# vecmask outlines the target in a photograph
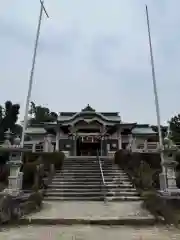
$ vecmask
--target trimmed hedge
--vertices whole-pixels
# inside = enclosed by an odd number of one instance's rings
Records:
[[[50,165],[54,163],[55,169],[61,169],[62,167],[65,156],[64,153],[60,152],[51,152],[53,153],[46,152],[34,153],[30,152],[32,153],[25,153],[23,159],[24,165],[23,163],[22,170],[20,170],[24,173],[23,178],[23,188],[26,189],[32,189],[37,191],[37,190],[45,187],[43,180],[43,178],[48,177],[50,174]],[[36,177],[38,182],[34,183]]]
[[[165,222],[169,224],[172,223],[177,225],[180,219],[180,214],[178,211],[180,204],[180,200],[170,200],[164,199],[157,195],[157,189],[159,189],[159,174],[161,171],[160,158],[160,154],[146,153],[133,153],[126,150],[118,150],[115,154],[114,162],[122,168],[128,173],[139,192],[144,199],[143,206],[148,209],[158,220],[160,216],[164,218]],[[179,163],[180,156],[179,154],[176,159]],[[180,176],[177,179],[177,186],[178,184],[178,180],[180,180]]]
[[[122,168],[128,173],[132,180],[132,181],[137,188],[142,189],[152,189],[152,187],[156,188],[157,190],[159,187],[159,174],[161,171],[160,159],[160,155],[158,154],[135,153],[134,153],[124,150],[120,150],[115,153],[115,157],[114,159],[115,163],[119,165]]]

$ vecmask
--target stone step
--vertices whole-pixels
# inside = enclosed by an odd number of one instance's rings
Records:
[[[68,190],[70,189],[60,189],[62,190],[56,189],[48,189],[45,194],[47,197],[47,195],[50,196],[58,195],[56,196],[65,195],[91,195],[96,194],[94,195],[99,195],[103,194],[102,190],[100,189],[84,189],[84,192],[83,189],[71,189],[71,191]],[[135,191],[127,191],[129,192],[118,190],[120,189],[114,189],[113,191],[109,189],[106,193],[107,196],[139,196],[139,195],[140,194]]]
[[[142,200],[142,197],[138,196],[118,196],[108,197],[107,195],[106,200],[111,201],[138,201]]]
[[[94,188],[94,187],[98,187],[101,186],[100,182],[94,182],[82,183],[63,181],[65,182],[57,183],[58,182],[52,183],[48,186],[50,187],[57,188],[64,186],[65,188],[65,186],[69,188],[70,187],[77,187],[77,186],[82,188],[88,186],[88,187],[91,186]],[[110,183],[106,182],[107,186],[107,187],[112,188],[112,187],[123,188],[134,188],[133,184],[130,183],[126,184]]]
[[[62,164],[64,165],[62,166],[69,166],[67,167],[74,166],[87,166],[100,167],[99,163],[95,162],[86,162],[78,163],[68,162],[70,163],[66,162]],[[101,166],[115,166],[111,163],[101,163]]]
[[[107,173],[109,172],[118,173],[126,175],[128,174],[123,171],[118,169],[103,169],[103,172]],[[77,168],[77,169],[76,171],[84,173],[85,172],[89,172],[93,173],[100,172],[100,169],[92,169],[90,170],[85,168],[84,170],[82,169]],[[65,169],[67,168],[63,169],[60,171],[56,171],[56,174],[60,174],[60,173],[65,171],[66,172],[73,172],[72,169],[69,168]]]
[[[60,185],[56,186],[52,185],[48,187],[47,191],[77,191],[86,191],[84,190],[88,191],[93,189],[93,191],[100,191],[102,188],[102,186],[98,185]],[[113,187],[107,187],[109,191],[115,191],[132,192],[136,192],[136,189],[134,188],[128,188],[112,186]]]
[[[74,196],[74,197],[58,196],[47,196],[42,200],[47,201],[102,201],[104,200],[104,196],[96,196],[82,197]]]
[[[79,196],[83,197],[96,196],[101,196],[104,194],[100,191],[96,192],[90,191],[92,192],[47,192],[46,191],[45,196],[59,196],[74,197],[74,196],[77,197],[75,196],[81,197]]]
[[[72,181],[66,180],[62,180],[64,181],[59,182],[61,181],[53,181],[52,180],[51,185],[68,185],[66,184],[73,185],[84,185],[82,184],[87,185],[97,185],[101,186],[102,185],[102,181],[97,181],[93,180],[95,181],[90,180],[84,181],[78,181],[76,180]],[[123,186],[130,187],[134,185],[130,182],[119,182],[105,181],[106,185],[108,185],[108,186],[113,184],[118,187],[119,187]]]
[[[101,174],[84,175],[80,174],[79,175],[77,174],[65,174],[61,175],[57,176],[57,175],[53,177],[53,180],[57,180],[70,179],[100,179],[102,178]],[[104,175],[104,178],[109,179],[114,179],[112,180],[116,179],[121,181],[125,180],[123,181],[129,180],[129,177],[127,176],[116,175],[112,174],[113,175],[108,174],[110,175]]]
[[[64,169],[60,172],[55,174],[61,175],[59,174],[65,173],[69,174],[76,173],[85,174],[83,173],[89,174],[87,173],[92,174],[99,174],[100,172],[100,170],[80,170],[78,169],[74,171],[75,170]],[[103,173],[106,174],[113,174],[124,175],[128,176],[126,173],[115,170],[104,170],[103,168]]]
[[[101,196],[97,197],[99,196],[82,197],[69,197],[63,196],[65,197],[61,196],[46,196],[45,198],[44,196],[44,201],[104,201],[104,196]],[[120,196],[114,196],[112,197],[106,197],[106,200],[109,201],[137,201],[142,200],[142,198],[138,196],[126,196],[128,197]]]
[[[82,176],[68,175],[69,176],[65,175],[63,176],[55,177],[51,180],[54,181],[62,181],[66,180],[71,181],[85,181],[90,180],[95,181],[93,180],[98,181],[96,180],[101,181],[102,179],[102,177],[100,176],[85,176],[87,177]],[[104,176],[105,181],[114,181],[119,182],[117,181],[131,182],[129,178],[124,177],[120,177],[116,178],[115,176]]]
[[[60,189],[65,188],[71,189],[78,188],[84,189],[87,188],[91,188],[95,189],[95,188],[99,189],[101,187],[100,183],[99,185],[95,183],[93,184],[68,184],[70,183],[63,184],[65,183],[62,183],[58,184],[51,184],[48,186],[48,190],[50,188]]]
[[[96,192],[101,192],[101,190],[100,186],[97,188],[86,188],[88,187],[84,188],[48,188],[46,191],[46,193],[51,193],[51,192],[55,193],[60,192],[82,192],[80,193],[89,192],[93,192],[91,191]]]

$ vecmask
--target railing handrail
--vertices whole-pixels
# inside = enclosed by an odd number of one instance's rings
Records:
[[[106,198],[106,184],[103,171],[102,167],[102,163],[100,158],[98,150],[97,151],[97,157],[100,169],[101,177],[104,189],[104,201]]]

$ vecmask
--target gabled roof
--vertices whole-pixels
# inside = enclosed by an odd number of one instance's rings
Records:
[[[45,134],[47,132],[43,127],[39,128],[41,127],[30,127],[26,129],[25,133],[28,134]]]
[[[108,122],[113,122],[118,123],[122,120],[121,119],[118,113],[119,112],[96,112],[95,108],[94,110],[89,104],[79,112],[73,113],[74,112],[69,112],[65,113],[65,112],[60,113],[59,118],[58,116],[58,121],[63,123],[67,123],[72,121],[76,119],[77,118],[81,117],[86,118],[91,118],[98,117],[102,119],[103,121]]]
[[[152,130],[153,129],[149,126],[136,126],[136,127],[132,129],[132,134],[137,135],[145,135],[150,134],[151,135],[152,134],[156,134],[156,132]]]

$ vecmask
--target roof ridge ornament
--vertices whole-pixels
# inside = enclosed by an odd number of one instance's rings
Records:
[[[94,109],[88,104],[85,108],[80,111],[82,112],[96,112],[95,109]]]

